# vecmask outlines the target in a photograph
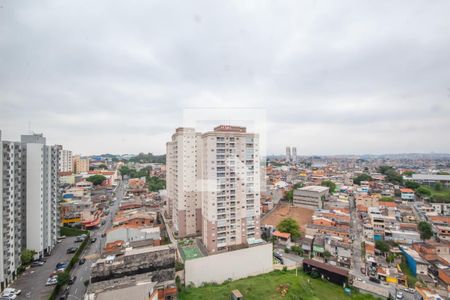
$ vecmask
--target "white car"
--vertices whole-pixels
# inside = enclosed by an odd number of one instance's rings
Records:
[[[9,293],[7,294],[14,293],[16,295],[17,295],[21,294],[21,290],[12,288],[5,288],[3,292],[4,293]]]
[[[57,283],[57,279],[55,278],[48,278],[48,279],[45,285],[47,286],[56,285]]]
[[[403,299],[403,293],[401,292],[397,292],[396,299]]]
[[[5,289],[2,294],[2,297],[9,299],[16,299],[17,295],[12,291],[8,291]]]

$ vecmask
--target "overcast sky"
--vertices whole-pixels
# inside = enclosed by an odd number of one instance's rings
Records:
[[[16,140],[31,127],[32,131],[44,133],[51,144],[59,144],[80,154],[109,153],[165,152],[165,145],[176,128],[185,124],[186,109],[205,108],[244,110],[248,112],[248,119],[256,118],[252,111],[264,112],[268,154],[283,153],[286,145],[297,146],[299,154],[344,154],[422,152],[450,152],[450,1],[166,1],[62,1],[36,1],[0,0],[0,128],[3,139]],[[245,123],[235,120],[229,122],[238,125]],[[209,119],[208,110],[204,110],[205,119]]]

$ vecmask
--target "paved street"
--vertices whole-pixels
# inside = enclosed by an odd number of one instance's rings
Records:
[[[86,291],[86,287],[83,283],[90,278],[90,268],[93,262],[98,258],[100,254],[100,250],[103,246],[105,242],[105,238],[100,237],[103,233],[112,226],[112,222],[113,218],[119,207],[121,201],[124,195],[125,189],[122,183],[120,182],[115,194],[117,194],[114,196],[118,199],[114,202],[114,205],[110,207],[110,213],[106,219],[106,223],[95,230],[91,231],[91,238],[97,238],[96,242],[89,245],[88,246],[81,257],[86,258],[86,263],[82,265],[77,264],[72,273],[72,277],[74,274],[77,278],[74,284],[70,286],[68,299],[84,299],[84,295]]]
[[[67,249],[73,246],[79,245],[74,242],[75,238],[73,237],[67,237],[53,249],[51,256],[44,258],[48,261],[43,266],[30,268],[23,273],[11,286],[11,287],[22,290],[22,294],[17,297],[18,300],[23,299],[43,299],[47,300],[52,291],[55,286],[44,286],[50,274],[54,271],[55,267],[58,262],[69,262],[73,255],[74,254],[66,254]]]

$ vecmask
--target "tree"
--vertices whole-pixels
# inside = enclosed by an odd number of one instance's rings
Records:
[[[292,189],[287,192],[286,193],[286,200],[290,203],[294,202],[293,201],[293,195],[295,190],[304,186],[303,185],[302,183],[297,183],[293,185]]]
[[[21,261],[22,265],[27,265],[31,263],[33,260],[35,254],[36,256],[36,252],[33,250],[28,249],[24,249],[21,253]]]
[[[413,171],[406,171],[401,174],[408,177],[410,177],[414,174],[416,173]]]
[[[436,182],[433,187],[436,191],[441,191],[443,190],[443,186],[442,183],[438,182]]]
[[[426,240],[431,238],[433,235],[432,229],[431,225],[428,222],[422,221],[418,224],[418,227],[420,234],[422,240]]]
[[[88,177],[86,180],[93,183],[96,186],[101,185],[106,179],[106,177],[102,175],[98,175],[97,173],[97,175],[93,175]]]
[[[278,224],[277,229],[278,230],[282,232],[289,233],[290,233],[292,238],[296,238],[300,236],[299,226],[297,221],[291,218],[285,218]]]
[[[354,184],[356,184],[360,185],[361,181],[371,181],[372,179],[372,177],[370,175],[366,174],[361,174],[359,175],[355,178],[353,180]]]
[[[441,171],[436,174],[438,175],[450,175],[450,173],[443,171]]]
[[[382,240],[379,240],[375,242],[375,248],[384,253],[385,253],[389,252],[390,248],[389,244]]]
[[[61,286],[65,285],[69,282],[70,278],[70,276],[69,272],[62,272],[57,275],[57,285]]]
[[[420,196],[430,196],[432,195],[432,191],[427,187],[422,186],[416,189],[416,193]]]
[[[420,184],[416,182],[412,181],[406,181],[405,183],[405,187],[407,188],[414,189],[414,190],[420,187]]]
[[[292,247],[291,245],[291,251],[297,254],[298,255],[303,256],[304,252],[304,251],[301,247],[297,245],[293,245]]]
[[[151,176],[153,177],[149,177],[148,180],[149,190],[155,192],[160,190],[165,189],[166,185],[166,181],[156,176]]]
[[[395,259],[395,254],[393,253],[389,253],[387,257],[386,256],[386,261],[389,263],[393,263]]]
[[[388,182],[395,184],[402,184],[403,182],[403,176],[396,172],[394,168],[390,166],[383,165],[378,168],[378,170],[381,174],[385,175],[385,180]]]
[[[325,250],[323,254],[325,258],[330,258],[331,257],[331,253],[327,250]]]
[[[322,181],[321,185],[324,186],[329,187],[329,191],[331,194],[335,192],[336,186],[336,185],[333,181],[327,180],[323,181]]]

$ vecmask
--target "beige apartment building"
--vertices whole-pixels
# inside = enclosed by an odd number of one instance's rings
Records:
[[[73,165],[73,169],[74,173],[78,174],[81,173],[85,173],[89,171],[89,159],[87,158],[81,158],[80,155],[76,155],[72,157]]]
[[[260,238],[260,166],[259,139],[257,134],[246,132],[246,128],[242,127],[221,125],[204,134],[197,133],[191,128],[178,128],[171,141],[167,145],[167,178],[168,204],[171,208],[174,227],[179,236],[187,235],[195,233],[202,233],[202,240],[209,253],[215,253],[232,249],[257,242]]]
[[[168,202],[167,209],[169,215],[172,219],[174,231],[178,237],[198,235],[201,233],[201,199],[200,199],[197,185],[201,170],[201,134],[195,132],[194,128],[177,128],[175,133],[172,137],[172,141],[166,144],[166,167],[167,171],[166,175],[167,195]]]

